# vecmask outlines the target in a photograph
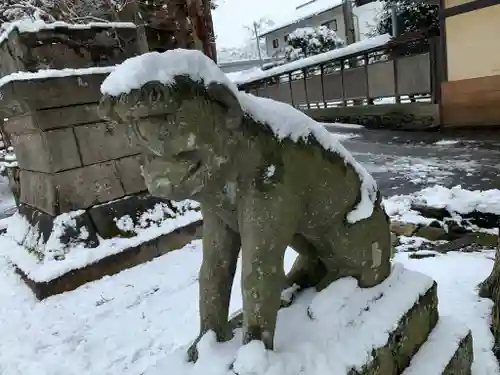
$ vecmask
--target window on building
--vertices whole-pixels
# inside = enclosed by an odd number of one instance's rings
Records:
[[[279,48],[279,38],[278,40],[277,38],[272,41],[273,48]]]
[[[289,39],[289,35],[285,35],[284,38],[285,43],[287,43]]]
[[[337,20],[334,19],[334,20],[323,23],[322,26],[325,26],[334,31],[337,31]]]

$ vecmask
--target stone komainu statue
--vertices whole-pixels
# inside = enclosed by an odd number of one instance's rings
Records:
[[[380,194],[372,178],[328,131],[301,112],[286,104],[240,92],[209,58],[196,51],[174,50],[163,53],[149,53],[126,61],[113,72],[102,85],[101,113],[106,117],[127,126],[142,147],[145,158],[143,172],[148,189],[152,195],[174,200],[193,199],[201,203],[203,218],[203,260],[199,275],[200,291],[200,335],[190,350],[191,360],[197,360],[196,344],[205,333],[211,330],[221,342],[232,337],[228,316],[231,289],[240,250],[242,255],[243,343],[261,339],[267,349],[272,349],[281,291],[293,285],[303,288],[315,287],[320,290],[341,277],[351,276],[357,279],[361,287],[371,287],[380,283],[389,275],[391,251],[389,220],[381,204]],[[290,272],[285,276],[283,266],[285,250],[290,245],[299,255]]]

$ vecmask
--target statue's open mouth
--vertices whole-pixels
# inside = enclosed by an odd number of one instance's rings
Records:
[[[192,177],[200,170],[202,166],[202,162],[200,161],[197,162],[190,166],[185,176],[183,177],[182,182],[183,182],[190,179]]]
[[[198,150],[188,150],[186,151],[182,151],[175,155],[175,159],[182,162],[190,162],[190,165],[186,173],[180,182],[185,182],[194,176],[201,169],[202,165],[201,157],[199,154]]]

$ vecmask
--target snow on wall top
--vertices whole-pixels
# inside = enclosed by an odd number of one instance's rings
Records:
[[[262,37],[272,32],[288,26],[301,21],[308,18],[322,13],[342,5],[342,0],[312,0],[314,1],[309,1],[295,8],[295,9],[284,21],[265,30],[260,36]]]
[[[16,72],[0,78],[0,87],[4,86],[4,85],[13,81],[20,81],[53,78],[75,76],[85,75],[92,74],[105,74],[109,73],[115,69],[115,66],[110,66],[106,67],[101,67],[81,68],[75,69],[71,68],[59,69],[46,69],[40,70],[36,72]]]
[[[392,37],[388,34],[384,34],[375,37],[366,39],[362,41],[351,44],[344,47],[288,63],[265,71],[259,70],[254,73],[242,75],[241,77],[236,76],[236,72],[232,74],[233,82],[238,85],[246,84],[252,82],[294,71],[299,70],[354,54],[361,53],[368,50],[382,46],[388,43]]]
[[[21,20],[9,23],[5,23],[1,26],[4,31],[0,34],[0,45],[7,39],[9,35],[14,29],[18,29],[19,33],[35,33],[44,30],[52,30],[56,28],[81,29],[89,29],[94,27],[105,28],[105,27],[112,28],[136,28],[135,23],[125,22],[98,22],[83,24],[72,24],[60,21],[49,23],[47,23],[42,20],[21,19]]]
[[[180,75],[187,75],[194,81],[207,85],[213,82],[218,82],[227,85],[238,98],[244,112],[258,122],[268,125],[274,133],[277,138],[281,140],[287,138],[295,142],[301,140],[307,141],[310,136],[316,139],[325,150],[333,152],[342,157],[347,165],[351,165],[358,174],[361,181],[361,199],[357,206],[347,215],[347,220],[352,223],[371,216],[378,189],[376,183],[372,177],[351,155],[328,130],[300,111],[287,104],[241,92],[237,88],[212,60],[199,51],[193,50],[176,49],[161,53],[153,52],[145,54],[128,59],[116,68],[105,80],[101,86],[101,93],[116,96],[138,89],[148,82],[157,81],[166,84],[173,82],[174,77]]]

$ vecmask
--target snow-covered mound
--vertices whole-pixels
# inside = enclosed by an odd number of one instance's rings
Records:
[[[325,290],[319,293],[308,291],[297,299],[291,307],[279,311],[275,341],[275,351],[266,351],[261,342],[252,342],[245,346],[241,346],[241,330],[237,330],[235,337],[232,341],[225,343],[216,343],[214,335],[209,333],[203,338],[198,347],[200,357],[195,365],[185,362],[185,346],[181,348],[159,363],[156,370],[147,373],[147,375],[159,375],[167,372],[178,375],[231,375],[235,373],[242,375],[322,375],[326,374],[347,375],[352,368],[360,369],[372,360],[372,351],[385,345],[400,320],[432,286],[434,280],[422,274],[407,270],[401,264],[396,264],[390,277],[381,284],[373,288],[361,289],[353,278],[344,278],[333,283]],[[228,369],[233,364],[234,372]]]
[[[361,183],[361,199],[358,205],[347,215],[347,220],[353,223],[371,216],[377,196],[377,184],[370,174],[364,169],[340,143],[338,139],[327,130],[323,126],[289,104],[278,102],[271,99],[258,97],[238,90],[237,86],[220,69],[212,60],[199,51],[194,50],[174,49],[162,53],[154,52],[148,53],[128,59],[118,66],[104,81],[101,86],[101,92],[106,95],[115,96],[128,93],[135,89],[139,89],[148,82],[159,82],[166,85],[172,84],[176,76],[184,75],[190,77],[193,81],[201,83],[207,86],[213,83],[221,83],[228,87],[237,97],[245,114],[260,123],[267,125],[279,140],[289,139],[295,142],[301,141],[308,142],[310,138],[314,138],[325,150],[335,153],[343,158],[345,162],[353,167],[360,177]]]
[[[412,210],[412,205],[420,205],[435,208],[444,208],[451,214],[467,214],[475,211],[500,215],[500,189],[480,190],[468,190],[464,189],[460,186],[449,188],[438,185],[434,186],[425,188],[412,194],[406,195],[398,195],[390,197],[384,200],[384,206],[387,213],[391,218],[406,222],[421,224],[427,224],[434,219],[423,217],[419,212]]]

